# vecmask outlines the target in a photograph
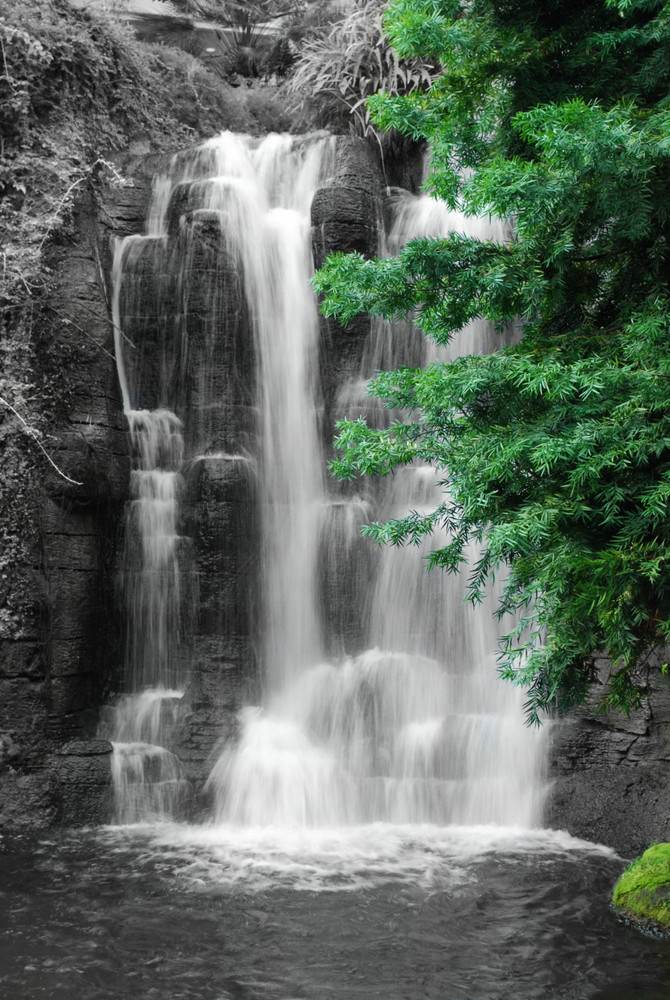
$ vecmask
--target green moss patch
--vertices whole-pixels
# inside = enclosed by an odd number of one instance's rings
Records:
[[[642,928],[670,935],[670,843],[654,844],[640,857],[630,864],[621,876],[614,889],[613,896],[613,904],[619,914]]]

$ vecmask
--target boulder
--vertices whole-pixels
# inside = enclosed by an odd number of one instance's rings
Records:
[[[108,740],[91,739],[87,740],[74,740],[65,744],[53,755],[51,763],[58,789],[60,804],[60,822],[67,826],[83,826],[110,822],[113,808],[111,777],[112,744]]]

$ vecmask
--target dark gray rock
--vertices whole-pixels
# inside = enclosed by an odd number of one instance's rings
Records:
[[[42,441],[54,465],[40,454],[34,502],[35,558],[31,567],[34,607],[26,607],[21,620],[14,621],[0,650],[0,731],[9,735],[11,753],[0,754],[0,824],[34,826],[53,822],[59,814],[59,787],[51,767],[45,763],[63,741],[93,730],[103,689],[109,682],[117,654],[114,567],[119,520],[128,487],[129,465],[128,443],[113,352],[113,333],[109,318],[109,293],[104,262],[109,260],[99,206],[87,195],[79,204],[75,218],[76,232],[68,245],[51,244],[50,295],[36,314],[31,330],[36,378],[42,378],[49,399],[48,430]],[[135,194],[135,230],[140,221]]]
[[[369,143],[361,139],[338,137],[335,174],[314,196],[311,210],[313,255],[316,268],[321,265],[329,253],[357,251],[368,259],[379,254],[382,225],[383,189],[379,160]],[[345,326],[331,318],[321,317],[320,325],[321,345],[321,380],[324,397],[324,413],[323,428],[325,442],[329,445],[333,438],[334,421],[340,417],[338,395],[340,388],[359,376],[365,343],[370,331],[370,318],[358,315]]]
[[[37,682],[42,678],[44,666],[42,642],[31,639],[17,639],[13,641],[0,641],[0,663],[2,663],[2,680],[8,680],[12,678],[23,677]]]
[[[48,766],[33,770],[29,770],[18,761],[5,767],[0,760],[0,830],[5,829],[11,832],[34,832],[36,828],[54,825],[59,821],[60,814],[59,791],[52,771]]]
[[[174,734],[175,748],[186,769],[187,776],[197,785],[202,785],[225,746],[236,739],[239,729],[238,714],[243,705],[253,703],[257,698],[255,660],[249,636],[244,634],[234,635],[200,635],[195,644],[192,679],[184,695],[179,724]]]
[[[566,719],[551,723],[550,775],[553,780],[544,820],[550,826],[566,829],[574,835],[608,844],[626,856],[634,856],[654,841],[670,841],[670,780],[668,773],[670,754],[670,679],[661,672],[660,665],[667,658],[668,649],[654,656],[649,668],[647,694],[639,711],[628,717],[612,713],[598,714],[596,710],[609,669],[608,661],[602,657],[597,663],[599,679],[593,686],[586,705]]]
[[[258,534],[255,498],[255,480],[253,466],[243,455],[203,455],[192,463],[187,473],[187,486],[184,511],[188,534],[192,538],[198,579],[198,631],[199,635],[250,636],[254,593],[256,583]]]
[[[357,251],[367,258],[374,257],[378,253],[382,205],[382,184],[379,162],[370,144],[361,139],[337,137],[334,174],[314,196],[311,211],[313,253],[316,268],[320,267],[328,253]]]
[[[338,183],[317,191],[312,202],[313,248],[315,267],[320,267],[328,254],[336,252],[357,252],[368,259],[374,258],[379,251],[379,227],[381,204],[379,196],[365,189],[343,187],[337,178]]]
[[[177,404],[189,413],[187,433],[190,451],[205,453],[211,450],[238,453],[245,448],[254,429],[255,360],[242,274],[235,250],[229,246],[218,213],[200,213],[189,218],[181,230],[178,245],[181,264],[179,312],[182,318],[180,341],[183,346],[180,362],[182,387]]]
[[[381,166],[379,150],[374,141],[352,136],[336,136],[335,164],[331,181],[343,187],[353,188],[362,188],[366,190],[379,192],[385,183]]]
[[[111,761],[112,745],[107,740],[74,740],[65,744],[51,759],[60,802],[60,822],[68,826],[80,826],[110,822],[112,814]]]

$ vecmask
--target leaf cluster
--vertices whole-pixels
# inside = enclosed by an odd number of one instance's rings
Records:
[[[387,40],[383,25],[384,3],[380,0],[348,0],[342,15],[325,33],[321,32],[304,42],[293,74],[287,89],[293,95],[318,107],[321,123],[333,124],[345,118],[354,132],[366,135],[370,128],[370,119],[366,101],[369,96],[379,93],[406,94],[425,90],[435,75],[436,67],[434,61],[419,56],[399,57]]]
[[[359,421],[340,424],[338,475],[383,474],[418,458],[441,469],[444,499],[436,511],[369,527],[374,538],[399,544],[417,541],[440,525],[451,531],[451,543],[432,554],[430,564],[457,572],[472,541],[481,546],[481,558],[470,570],[470,599],[480,601],[486,580],[497,574],[505,578],[499,616],[514,612],[519,624],[502,642],[501,674],[526,688],[531,721],[546,707],[569,708],[586,697],[593,651],[606,650],[614,664],[602,707],[630,711],[642,695],[635,669],[649,646],[670,640],[670,263],[667,192],[670,181],[668,95],[670,71],[670,5],[658,0],[613,4],[590,0],[577,10],[570,4],[512,0],[456,2],[397,0],[387,18],[387,30],[399,56],[438,59],[444,70],[427,92],[369,99],[374,122],[432,143],[431,191],[470,216],[499,216],[514,223],[508,242],[479,241],[459,234],[411,241],[395,260],[366,261],[356,256],[331,256],[315,279],[327,312],[345,320],[362,311],[389,318],[413,317],[426,335],[444,344],[472,319],[523,324],[522,341],[484,356],[378,375],[369,391],[403,413],[389,429],[379,430]]]

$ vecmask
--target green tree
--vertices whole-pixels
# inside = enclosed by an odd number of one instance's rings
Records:
[[[377,540],[399,544],[415,542],[441,524],[451,530],[451,542],[431,555],[430,563],[451,572],[461,569],[467,542],[480,542],[481,558],[470,570],[470,597],[477,602],[489,576],[505,579],[499,613],[514,612],[519,627],[502,641],[501,674],[528,689],[528,717],[535,722],[544,707],[566,709],[583,700],[590,682],[592,651],[607,650],[614,664],[601,707],[628,711],[640,701],[639,670],[647,650],[670,637],[670,4],[659,0],[503,0],[395,0],[387,16],[386,29],[399,57],[439,59],[443,70],[427,92],[374,96],[368,101],[375,124],[431,143],[433,170],[428,189],[468,215],[493,215],[514,220],[514,237],[504,245],[452,234],[444,239],[413,239],[395,260],[367,261],[357,255],[333,255],[315,278],[327,314],[346,320],[360,311],[390,317],[413,313],[424,334],[443,344],[479,315],[503,326],[518,317],[524,326],[521,342],[487,355],[378,375],[369,391],[405,413],[384,431],[358,421],[340,423],[334,471],[341,476],[383,475],[419,457],[441,469],[444,499],[434,514],[415,514],[365,529]]]

